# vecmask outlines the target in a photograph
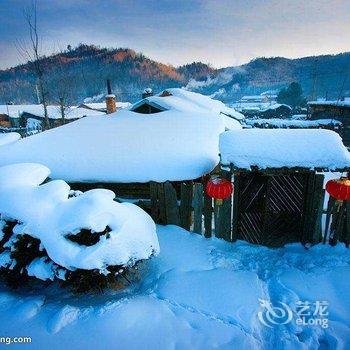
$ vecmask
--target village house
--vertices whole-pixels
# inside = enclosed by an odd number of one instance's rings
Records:
[[[233,177],[234,187],[234,197],[232,205],[230,199],[225,203],[227,212],[231,212],[231,204],[233,207],[232,228],[228,227],[226,235],[233,241],[240,239],[256,244],[278,247],[293,242],[312,243],[318,243],[327,236],[327,228],[322,228],[323,211],[325,195],[324,185],[326,172],[342,172],[346,175],[350,168],[350,156],[341,139],[335,132],[327,130],[274,130],[248,129],[240,131],[229,131],[220,135],[221,166],[229,178]],[[346,230],[346,241],[350,241],[350,229]],[[349,211],[346,218],[350,219]]]
[[[228,107],[220,101],[212,99],[210,97],[178,88],[171,88],[173,89],[168,89],[156,95],[143,94],[143,96],[148,96],[133,104],[129,109],[135,112],[145,114],[151,114],[171,110],[175,110],[181,112],[193,112],[197,113],[202,112],[208,113],[209,112],[215,113],[223,117],[227,123],[239,125],[236,121],[242,121],[245,117],[234,109]]]
[[[0,127],[2,132],[17,131],[23,134],[29,132],[41,131],[44,117],[44,110],[42,105],[0,105]],[[64,122],[67,123],[74,121],[87,116],[96,115],[103,115],[106,113],[90,109],[75,107],[69,107],[65,109],[65,117]],[[50,128],[56,127],[62,124],[62,118],[60,108],[59,106],[48,105],[47,109],[49,117]]]
[[[17,141],[0,148],[0,166],[24,162],[44,164],[51,170],[50,179],[62,179],[69,183],[72,189],[84,191],[95,188],[113,189],[120,201],[133,201],[147,211],[157,223],[177,225],[208,237],[215,235],[228,241],[243,239],[253,243],[275,246],[297,241],[306,243],[320,240],[320,209],[323,205],[323,175],[319,172],[346,171],[350,170],[350,156],[337,134],[327,130],[273,130],[243,129],[239,121],[227,115],[241,116],[220,102],[198,94],[179,89],[168,89],[155,96],[150,96],[132,105],[129,110],[124,109],[97,118],[93,116],[83,118],[73,123]],[[216,183],[217,176],[235,184],[234,196],[229,192],[221,202],[208,194],[207,185]],[[147,111],[146,106],[157,108],[152,114]],[[312,232],[317,232],[317,236],[310,236]]]
[[[74,189],[83,190],[98,187],[112,189],[120,199],[127,198],[141,201],[140,205],[147,210],[157,222],[178,224],[189,229],[192,207],[192,193],[196,193],[196,197],[200,202],[203,197],[206,178],[219,164],[219,135],[226,130],[242,129],[240,122],[232,117],[243,118],[243,116],[221,103],[202,95],[178,89],[168,89],[165,97],[163,92],[158,96],[152,96],[151,103],[156,99],[164,111],[147,115],[132,110],[142,105],[138,102],[128,110],[119,110],[114,113],[96,118],[94,116],[83,118],[73,123],[28,137],[0,150],[0,165],[22,162],[34,162],[48,166],[51,170],[51,179],[65,179]],[[203,214],[197,212],[196,221]],[[182,205],[177,206],[182,197]],[[150,101],[142,100],[144,105]]]
[[[337,120],[342,123],[343,127],[341,131],[341,135],[343,139],[344,144],[349,147],[350,145],[350,98],[346,98],[342,100],[332,101],[323,100],[317,101],[312,101],[308,103],[309,109],[310,119],[314,120],[317,119],[333,119]]]

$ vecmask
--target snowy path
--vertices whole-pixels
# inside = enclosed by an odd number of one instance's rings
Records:
[[[53,287],[35,294],[19,295],[0,288],[0,336],[32,336],[32,344],[17,346],[37,349],[144,349],[234,349],[345,349],[350,347],[350,251],[341,246],[335,248],[319,245],[307,251],[299,245],[290,245],[286,248],[273,250],[244,243],[231,244],[215,239],[208,240],[174,226],[157,227],[162,253],[148,265],[141,283],[125,291],[96,296],[73,297],[62,291],[58,291]],[[324,329],[319,326],[297,326],[294,322],[269,328],[258,320],[259,298],[271,300],[274,304],[282,301],[290,305],[294,312],[297,300],[325,300],[329,302],[329,328]]]

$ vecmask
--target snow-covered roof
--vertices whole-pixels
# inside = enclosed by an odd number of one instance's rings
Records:
[[[0,165],[5,165],[23,162],[33,162],[43,164],[51,169],[51,178],[59,178],[69,182],[110,182],[123,183],[157,181],[162,182],[167,180],[176,181],[194,179],[210,172],[219,162],[219,134],[225,130],[223,120],[213,113],[193,112],[189,113],[174,111],[146,115],[125,110],[120,110],[115,113],[97,118],[93,117],[84,118],[72,123],[37,134],[18,141],[13,144],[0,147]]]
[[[85,108],[95,110],[99,110],[103,111],[106,110],[106,103],[104,102],[96,102],[94,103],[84,103],[78,106],[80,108]],[[129,102],[122,102],[116,101],[116,107],[119,108],[127,108],[131,106],[131,103]]]
[[[275,110],[281,107],[284,107],[290,110],[291,112],[292,108],[289,105],[285,104],[273,103],[275,104],[272,104],[266,107],[262,110],[262,112],[270,110]]]
[[[264,95],[246,95],[241,98],[241,101],[249,101],[253,100],[256,101],[262,101],[266,100],[267,97]]]
[[[232,131],[226,132],[220,135],[220,145],[221,163],[225,166],[231,165],[236,168],[241,169],[251,169],[255,167],[259,169],[274,168],[296,168],[338,170],[350,168],[350,155],[343,144],[339,135],[333,131],[316,129],[314,130],[294,130],[288,129],[284,130],[268,129],[245,129],[240,131]]]
[[[151,96],[137,102],[130,107],[130,110],[134,110],[143,104],[148,103],[163,110],[174,110],[184,112],[195,112],[199,113],[208,112],[219,114],[222,113],[238,120],[244,119],[243,115],[232,108],[228,107],[220,101],[212,99],[208,96],[178,88],[170,88],[157,95]]]
[[[245,122],[247,125],[256,126],[263,126],[267,125],[278,128],[317,128],[323,126],[335,126],[340,127],[343,125],[340,121],[333,119],[308,120],[296,119],[265,118],[260,118],[256,119],[246,119]]]
[[[0,114],[6,114],[13,118],[19,118],[22,113],[28,113],[36,116],[40,118],[44,118],[44,110],[43,105],[39,104],[34,105],[0,105]],[[78,119],[86,116],[97,115],[104,115],[104,113],[97,111],[84,108],[72,107],[67,108],[65,112],[66,114],[65,119]],[[48,114],[50,119],[60,119],[61,115],[60,106],[49,105],[47,106]]]
[[[255,111],[259,112],[262,110],[266,109],[271,104],[268,102],[237,102],[231,105],[235,108],[235,110],[244,112],[247,111]]]
[[[21,137],[21,135],[15,132],[12,132],[8,133],[0,133],[0,146],[2,146],[6,144],[12,143],[20,139]]]
[[[325,100],[311,101],[307,103],[311,106],[316,105],[318,105],[335,106],[346,107],[350,107],[350,99],[346,99],[344,100]]]

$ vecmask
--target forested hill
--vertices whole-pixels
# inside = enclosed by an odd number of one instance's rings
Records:
[[[147,87],[152,87],[156,92],[168,87],[175,87],[186,86],[192,90],[213,95],[226,102],[231,102],[246,94],[257,94],[266,90],[279,89],[294,81],[300,82],[308,98],[311,94],[314,86],[319,97],[338,97],[338,94],[349,95],[350,91],[350,52],[336,55],[319,56],[296,59],[277,58],[257,58],[244,65],[225,68],[217,70],[206,64],[196,62],[179,67],[175,67],[155,61],[130,49],[110,49],[82,44],[75,48],[68,48],[63,52],[46,57],[42,59],[49,100],[53,103],[57,102],[57,89],[62,90],[62,86],[68,91],[68,99],[72,105],[81,102],[88,97],[93,97],[96,101],[101,100],[106,92],[106,79],[111,79],[114,91],[119,101],[134,101],[140,98],[142,90]],[[15,103],[27,103],[36,102],[35,85],[36,79],[32,64],[27,63],[0,72],[0,103],[11,101]]]
[[[341,96],[350,96],[350,52],[334,55],[327,55],[308,57],[296,59],[289,59],[280,57],[268,58],[257,58],[244,65],[236,67],[229,67],[221,69],[216,72],[216,76],[205,81],[191,81],[188,87],[196,91],[211,94],[226,102],[230,102],[240,98],[243,95],[249,94],[253,95],[261,93],[268,90],[279,90],[294,81],[299,82],[304,90],[304,95],[311,100],[314,96],[332,99]]]
[[[59,85],[61,90],[63,84],[71,93],[70,100],[74,103],[82,102],[87,97],[93,97],[97,100],[102,98],[101,95],[106,93],[106,79],[111,79],[113,86],[113,91],[120,101],[133,101],[140,98],[142,90],[150,86],[156,91],[169,87],[177,87],[185,85],[190,78],[203,79],[214,72],[213,68],[201,63],[194,63],[176,68],[150,59],[130,49],[111,49],[101,48],[91,45],[82,44],[74,49],[67,49],[66,51],[43,58],[41,62],[44,69],[44,76],[50,101],[54,103],[57,95],[56,90]],[[0,103],[11,101],[18,103],[36,102],[35,84],[36,80],[32,63],[27,63],[7,70],[0,71]]]

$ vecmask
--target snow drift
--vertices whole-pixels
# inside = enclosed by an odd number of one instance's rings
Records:
[[[72,193],[69,186],[64,181],[59,180],[43,183],[50,174],[49,168],[38,164],[24,163],[0,168],[0,212],[3,218],[9,220],[16,220],[17,223],[13,229],[13,234],[5,245],[6,249],[0,256],[3,266],[15,266],[16,260],[9,258],[9,253],[13,248],[18,236],[28,235],[40,241],[40,251],[45,250],[51,262],[40,259],[33,260],[28,267],[28,274],[44,279],[60,278],[60,268],[72,271],[77,269],[90,270],[97,270],[103,274],[108,274],[108,266],[132,266],[138,261],[147,259],[160,251],[155,228],[155,224],[148,214],[138,207],[129,203],[118,203],[114,201],[115,195],[111,190],[97,189],[81,193]],[[83,229],[90,233],[94,244],[78,244],[74,236],[78,235]]]

